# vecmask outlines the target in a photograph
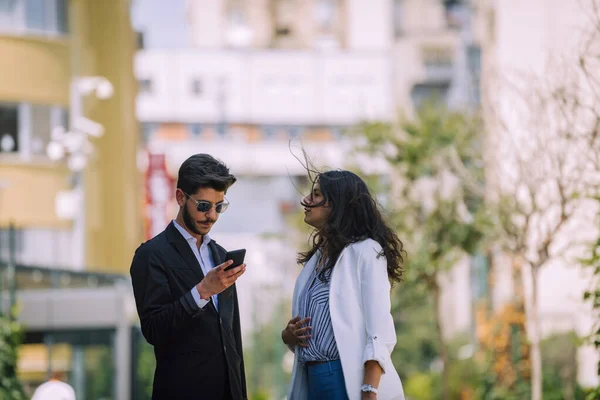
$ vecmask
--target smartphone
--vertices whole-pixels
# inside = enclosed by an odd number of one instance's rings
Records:
[[[225,261],[233,260],[233,264],[224,269],[224,271],[226,271],[236,267],[242,264],[243,264],[245,256],[246,250],[247,249],[240,249],[238,250],[228,251],[225,257]]]

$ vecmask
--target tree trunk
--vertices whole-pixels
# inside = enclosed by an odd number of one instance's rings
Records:
[[[442,362],[442,385],[441,400],[447,400],[449,397],[449,359],[443,333],[441,321],[441,290],[436,279],[433,285],[435,299],[434,303],[436,324],[436,332],[437,332],[440,350],[440,355]]]
[[[532,400],[542,400],[542,358],[540,344],[540,337],[541,333],[539,315],[538,317],[537,298],[538,287],[537,282],[537,267],[530,265],[531,270],[530,270],[532,282],[532,292],[529,310],[529,322],[528,326],[531,345],[531,380]]]

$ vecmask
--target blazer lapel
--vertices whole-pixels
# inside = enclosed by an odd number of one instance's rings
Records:
[[[317,256],[316,252],[311,259],[307,262],[301,271],[296,281],[292,302],[292,317],[297,316],[299,311],[299,303],[298,305],[300,295],[304,289],[311,275],[312,271],[315,266],[314,263],[316,262],[315,259]],[[306,316],[301,316],[302,319]]]
[[[169,242],[171,243],[193,272],[198,282],[203,279],[204,279],[204,275],[196,257],[193,252],[188,243],[180,233],[174,225],[172,221],[166,229]]]

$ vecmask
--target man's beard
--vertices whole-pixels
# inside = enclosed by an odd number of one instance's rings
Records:
[[[187,208],[187,204],[186,203],[183,207],[183,220],[186,227],[192,232],[198,235],[203,235],[203,233],[198,230],[195,225],[195,221],[192,217]]]

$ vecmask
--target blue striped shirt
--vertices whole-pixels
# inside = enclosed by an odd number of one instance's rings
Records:
[[[330,283],[331,269],[326,274],[326,280],[322,281],[318,276],[317,266],[321,258],[318,251],[308,262],[305,268],[312,268],[311,276],[306,286],[300,295],[299,302],[299,313],[302,318],[311,317],[309,324],[312,326],[311,337],[308,341],[309,348],[300,347],[299,362],[304,363],[315,361],[332,361],[340,359],[335,339],[330,315],[329,302]]]

